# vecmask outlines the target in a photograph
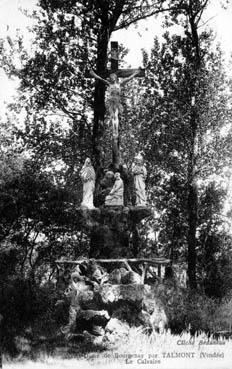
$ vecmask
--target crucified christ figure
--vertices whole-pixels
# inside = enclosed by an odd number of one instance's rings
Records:
[[[107,105],[109,111],[110,117],[111,123],[112,121],[113,138],[118,138],[119,132],[118,134],[119,120],[119,115],[122,111],[121,98],[120,100],[121,94],[121,87],[140,73],[140,69],[138,69],[138,70],[128,77],[123,79],[120,83],[116,73],[111,73],[109,78],[108,80],[104,79],[91,70],[90,74],[95,78],[101,81],[107,85],[108,86],[107,90],[108,94]]]

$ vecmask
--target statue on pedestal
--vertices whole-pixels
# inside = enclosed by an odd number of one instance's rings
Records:
[[[95,172],[93,167],[89,158],[87,158],[80,172],[80,176],[83,183],[83,201],[82,199],[81,207],[85,207],[89,209],[93,209],[95,208],[93,204],[93,195],[95,187]]]
[[[145,167],[143,162],[143,158],[141,154],[139,154],[135,157],[133,165],[132,166],[132,171],[134,178],[134,183],[136,198],[136,206],[146,206],[146,199],[145,180],[147,175],[147,171]]]
[[[105,199],[105,205],[108,206],[123,206],[124,203],[123,200],[124,185],[122,180],[120,176],[120,173],[116,172],[115,175],[115,181],[114,185],[109,194]]]

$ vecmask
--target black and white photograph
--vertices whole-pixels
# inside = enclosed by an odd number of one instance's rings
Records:
[[[197,369],[231,369],[232,361],[232,3],[228,0],[0,0],[0,368],[7,369]]]

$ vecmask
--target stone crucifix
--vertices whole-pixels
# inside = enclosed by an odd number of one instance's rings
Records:
[[[119,138],[119,117],[122,112],[121,97],[121,87],[133,78],[136,77],[144,77],[145,73],[144,69],[118,69],[118,42],[113,41],[111,44],[111,69],[104,72],[100,74],[106,75],[110,79],[105,79],[100,76],[93,71],[90,72],[90,75],[106,84],[107,86],[108,97],[106,103],[109,113],[110,120],[112,128],[112,142],[113,162],[115,169],[119,168],[120,161]],[[119,78],[124,78],[120,83]]]

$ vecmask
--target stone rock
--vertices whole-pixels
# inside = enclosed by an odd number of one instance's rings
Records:
[[[138,302],[142,302],[143,299],[145,294],[150,291],[149,290],[149,286],[140,284],[141,285],[135,284],[122,285],[124,284],[117,285],[113,285],[107,284],[100,287],[99,293],[104,304],[111,304],[120,301]]]
[[[99,285],[104,284],[102,283],[107,283],[109,278],[109,275],[106,270],[93,259],[91,260],[90,260],[88,265],[86,269],[86,274],[89,279],[95,283],[96,283]]]
[[[116,318],[111,318],[107,324],[105,328],[105,331],[108,333],[112,334],[117,334],[118,336],[122,336],[128,334],[130,327],[126,322],[122,322],[122,321]]]
[[[141,277],[138,273],[131,271],[129,271],[124,268],[116,268],[110,273],[109,278],[109,283],[114,284],[141,284]]]
[[[121,281],[122,279],[122,284],[141,284],[142,280],[141,276],[137,273],[132,271],[129,271],[122,277]]]
[[[112,284],[121,284],[122,282],[122,274],[120,270],[120,268],[117,268],[113,270],[109,275],[109,283]]]
[[[78,316],[78,318],[88,320],[95,320],[98,322],[99,326],[101,325],[105,325],[106,323],[110,318],[110,317],[107,311],[103,310],[102,311],[90,310],[81,310]]]
[[[112,317],[115,317],[121,320],[125,320],[131,324],[136,326],[136,317],[138,317],[138,321],[142,324],[156,330],[162,331],[168,326],[168,320],[162,300],[152,292],[150,286],[133,284],[125,285],[106,285],[102,286],[100,293],[103,302],[108,309],[113,311]]]
[[[168,327],[170,319],[175,319],[175,306],[183,300],[184,296],[183,289],[179,288],[168,280],[161,284],[151,286],[138,283],[141,277],[135,273],[122,268],[115,269],[109,275],[107,283],[101,284],[101,276],[106,271],[94,268],[97,265],[96,260],[91,260],[91,268],[83,270],[91,279],[95,272],[100,273],[99,283],[95,282],[97,286],[89,284],[85,279],[79,279],[79,269],[72,274],[71,282],[78,293],[77,299],[72,300],[70,311],[70,320],[68,325],[64,329],[64,333],[82,332],[86,330],[95,336],[102,334],[106,326],[108,327],[108,333],[112,336],[110,321],[123,327],[134,326],[140,326],[144,327],[145,331],[150,332],[154,330],[162,332]],[[75,272],[78,278],[75,280]],[[77,329],[75,331],[75,321]],[[129,282],[129,284],[122,284]]]

